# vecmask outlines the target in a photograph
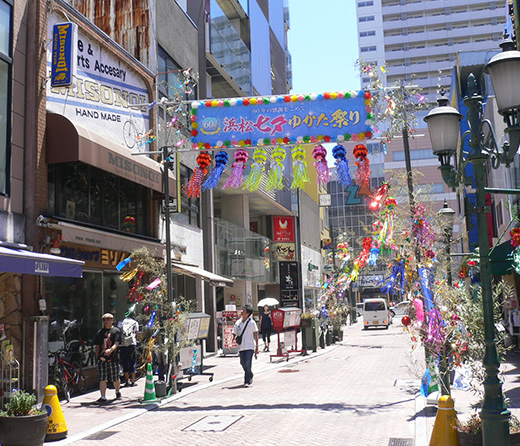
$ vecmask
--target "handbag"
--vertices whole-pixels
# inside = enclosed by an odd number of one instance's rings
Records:
[[[248,320],[242,331],[242,333],[236,337],[236,341],[239,346],[242,343],[243,335],[246,329],[248,324],[249,324],[250,318],[248,318]]]

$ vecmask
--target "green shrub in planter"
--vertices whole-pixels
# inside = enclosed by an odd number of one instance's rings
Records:
[[[14,392],[6,406],[6,410],[0,412],[0,442],[2,446],[15,446],[23,444],[25,446],[43,446],[47,428],[47,411],[35,409],[36,397],[21,390]]]

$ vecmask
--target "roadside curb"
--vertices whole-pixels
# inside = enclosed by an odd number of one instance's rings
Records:
[[[129,413],[113,419],[104,423],[82,432],[75,434],[60,441],[52,442],[57,446],[64,446],[84,439],[99,432],[106,430],[112,427],[138,417],[146,413],[157,409],[183,397],[206,389],[210,387],[243,378],[243,373],[240,372],[226,378],[203,384],[199,383],[195,386],[188,388],[169,397],[166,397],[161,400],[133,410]],[[287,362],[285,359],[270,363],[256,370],[255,375],[262,374],[285,367],[292,366],[323,355],[332,351],[342,345],[347,344],[348,338],[331,345],[326,348],[308,354],[304,356],[298,355],[289,358]]]

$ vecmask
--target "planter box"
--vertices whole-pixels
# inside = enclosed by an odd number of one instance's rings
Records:
[[[459,446],[483,446],[482,434],[473,434],[458,432]],[[510,446],[520,446],[520,432],[510,434]]]
[[[316,319],[307,319],[310,323],[308,327],[304,327],[302,324],[302,337],[304,341],[306,349],[316,352],[319,344],[319,328],[318,323]]]
[[[15,417],[0,417],[0,439],[2,446],[17,446],[21,445],[28,446],[43,446],[47,430],[47,420],[48,416],[45,412],[44,414]]]

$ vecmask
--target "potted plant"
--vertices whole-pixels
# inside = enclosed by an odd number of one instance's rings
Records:
[[[456,426],[459,442],[459,446],[482,446],[482,421],[477,413],[471,415],[467,421],[463,422],[458,422]],[[520,421],[512,414],[509,422],[511,446],[520,446]]]
[[[36,396],[25,392],[22,390],[17,390],[13,394],[6,405],[6,410],[0,412],[0,441],[3,446],[15,446],[23,444],[25,446],[40,446],[44,444],[45,437],[47,430],[47,421],[48,415],[46,410],[39,410],[33,407],[36,403]]]
[[[313,319],[315,319],[315,315],[314,314],[309,312],[304,312],[306,313],[302,313],[301,318],[301,327],[304,328],[311,327]]]

